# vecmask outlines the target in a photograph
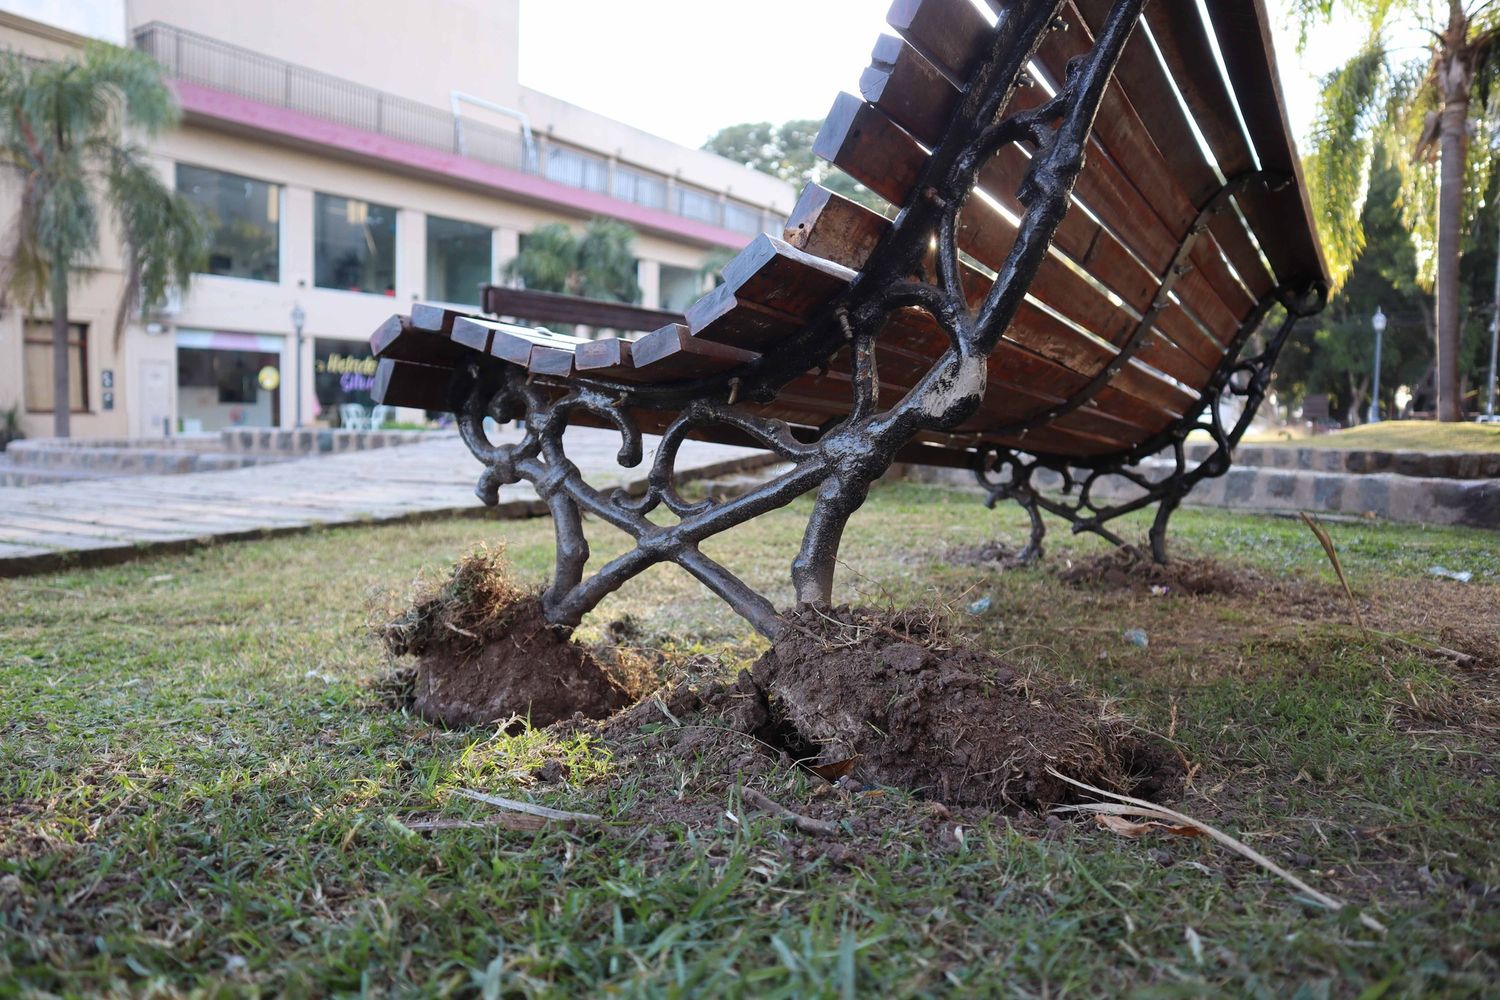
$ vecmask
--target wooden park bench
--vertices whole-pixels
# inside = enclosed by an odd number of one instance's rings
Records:
[[[780,239],[760,236],[723,269],[723,283],[676,318],[641,310],[579,314],[586,306],[497,289],[488,307],[503,315],[652,331],[635,339],[584,340],[431,307],[392,319],[375,334],[380,402],[454,412],[467,444],[485,466],[477,492],[493,504],[499,486],[527,479],[550,506],[558,534],[556,573],[543,601],[549,621],[569,626],[642,569],[668,560],[683,567],[769,636],[782,627],[774,605],[700,550],[699,542],[811,492],[816,501],[791,573],[797,602],[829,602],[841,532],[874,481],[895,461],[973,468],[995,500],[1013,497],[1032,514],[1031,556],[1040,552],[1044,510],[1123,546],[1109,521],[1155,503],[1151,550],[1164,561],[1166,521],[1195,482],[1221,474],[1264,394],[1276,357],[1294,322],[1323,308],[1328,281],[1282,105],[1263,0],[1210,0],[1206,21],[1188,0],[990,0],[990,13],[967,0],[896,0],[856,95],[839,95],[816,141],[816,151],[890,204],[883,215],[815,185],[804,191]],[[748,493],[722,502],[684,500],[674,484],[674,461],[686,437],[774,450],[790,468]],[[569,423],[618,429],[624,466],[641,462],[643,432],[663,435],[642,497],[602,492],[587,485],[566,455],[561,432]],[[586,578],[585,514],[631,534],[636,546]],[[495,447],[484,432],[486,417],[527,422],[521,443]],[[1125,476],[1140,495],[1110,504],[1092,495],[1103,476]],[[1218,445],[1206,461],[1189,463],[1183,443],[1193,433]],[[1042,469],[1062,475],[1065,493],[1040,493],[1032,479]],[[1137,463],[1160,453],[1174,458],[1169,474],[1146,474]],[[1227,425],[1218,401],[1240,396],[1243,414]],[[676,517],[667,527],[646,518],[662,505]],[[797,59],[816,58],[816,39],[801,39]]]

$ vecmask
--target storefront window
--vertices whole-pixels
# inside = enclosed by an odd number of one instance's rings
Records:
[[[191,434],[240,427],[275,427],[280,425],[281,350],[276,338],[267,335],[179,333],[177,355],[178,406],[180,429]]]
[[[331,422],[344,406],[358,405],[368,411],[374,406],[371,395],[377,363],[366,342],[316,338],[314,342],[314,369],[315,391],[321,418]]]
[[[279,281],[279,228],[280,186],[274,184],[200,167],[178,163],[177,168],[177,190],[200,208],[211,235],[206,273],[266,281]]]
[[[395,290],[396,208],[358,200],[319,193],[315,197],[315,282],[318,287],[356,291],[394,296]]]
[[[427,259],[426,296],[437,301],[475,305],[479,303],[479,287],[491,280],[492,256],[492,230],[488,227],[458,220],[427,216]]]

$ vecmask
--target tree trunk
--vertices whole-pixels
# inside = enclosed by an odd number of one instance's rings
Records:
[[[1439,55],[1437,74],[1443,102],[1439,128],[1440,156],[1440,181],[1438,199],[1436,385],[1438,421],[1455,422],[1464,419],[1459,383],[1458,356],[1461,342],[1460,309],[1460,267],[1468,138],[1467,127],[1471,73],[1468,63],[1466,18],[1459,0],[1450,0],[1450,24]]]
[[[68,276],[65,269],[54,265],[51,275],[51,294],[53,346],[53,393],[54,435],[59,438],[68,438],[70,434],[71,402],[70,381],[70,356],[68,310]]]

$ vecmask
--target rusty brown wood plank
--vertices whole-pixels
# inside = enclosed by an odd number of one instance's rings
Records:
[[[681,315],[674,312],[647,308],[631,304],[590,299],[578,296],[490,285],[482,287],[483,311],[498,316],[512,316],[538,323],[552,322],[629,331],[651,331],[665,324],[682,320]]]
[[[726,344],[694,337],[690,328],[683,324],[668,324],[632,343],[631,352],[635,368],[646,378],[656,382],[676,381],[713,375],[746,365],[758,358],[758,353]]]
[[[447,410],[451,407],[450,386],[455,372],[450,368],[385,358],[378,360],[375,380],[370,394],[376,403],[430,410]]]

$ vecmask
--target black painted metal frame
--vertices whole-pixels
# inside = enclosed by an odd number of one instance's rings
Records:
[[[850,288],[786,343],[731,376],[655,387],[584,378],[553,382],[513,367],[467,366],[454,385],[460,429],[469,448],[486,466],[477,493],[494,505],[500,486],[524,479],[533,485],[553,513],[557,537],[556,573],[542,601],[549,622],[570,627],[619,586],[654,564],[672,562],[687,570],[766,635],[775,636],[784,625],[772,603],[699,549],[700,542],[815,490],[816,502],[790,573],[798,603],[829,603],[843,528],[900,450],[924,433],[951,431],[977,410],[986,388],[988,360],[1017,311],[1064,216],[1103,93],[1146,0],[1117,0],[1091,51],[1073,60],[1061,90],[1037,109],[1004,115],[1045,32],[1057,29],[1064,0],[1034,0],[1008,5],[998,19],[988,56],[973,78],[943,140],[932,152],[911,198]],[[1256,310],[1198,410],[1134,453],[1090,468],[1075,506],[1041,496],[1031,483],[1038,468],[1055,468],[1072,484],[1072,467],[1007,451],[985,452],[979,468],[994,501],[1007,496],[1022,501],[1034,518],[1032,550],[1040,551],[1042,508],[1124,545],[1102,523],[1153,501],[1163,505],[1151,538],[1155,546],[1171,511],[1194,482],[1222,467],[1249,418],[1225,432],[1212,402],[1226,386],[1258,402],[1296,309],[1292,290],[1281,290]],[[1032,142],[1036,152],[1017,192],[1025,208],[1012,249],[983,301],[971,310],[962,288],[956,236],[960,212],[981,167],[1007,143]],[[695,429],[724,424],[791,463],[790,470],[732,500],[687,502],[676,489],[674,472],[680,445]],[[592,488],[565,454],[561,434],[572,418],[614,426],[623,437],[618,461],[631,468],[643,460],[639,418],[644,411],[673,411],[640,498]],[[747,413],[736,401],[770,402],[787,382],[826,363],[847,345],[853,352],[853,396],[847,417],[809,442],[784,422]],[[875,339],[893,311],[910,306],[927,311],[948,336],[949,348],[902,398],[882,410],[876,369]],[[1138,475],[1125,467],[1169,445],[1176,448],[1178,471],[1160,484],[1137,480],[1153,499],[1103,509],[1090,501],[1089,490],[1099,474]],[[1190,237],[1142,324],[1107,371],[1042,422],[1083,405],[1136,351],[1167,299]],[[587,513],[633,536],[635,547],[584,578],[589,549],[582,522]],[[1236,358],[1275,302],[1288,306],[1288,322],[1260,355],[1240,363]],[[1203,426],[1222,444],[1215,456],[1192,471],[1183,463],[1183,439]],[[524,440],[498,447],[485,437],[485,419],[527,421]],[[914,279],[937,240],[937,281]],[[657,524],[647,516],[664,506],[676,521]],[[1238,188],[1234,185],[1209,207],[1217,211]]]

